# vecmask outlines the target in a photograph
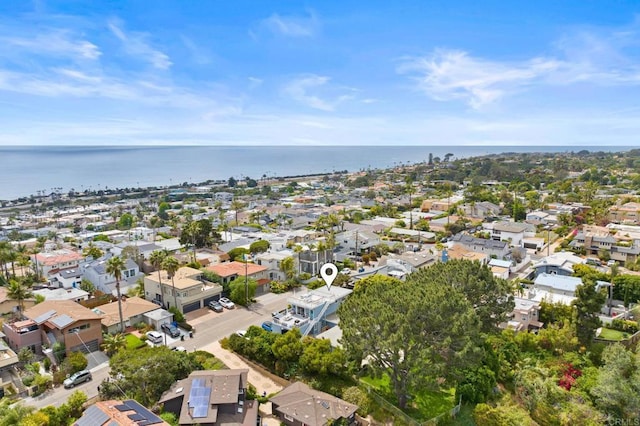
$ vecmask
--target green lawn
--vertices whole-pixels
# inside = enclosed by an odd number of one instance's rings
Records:
[[[143,347],[147,344],[146,343],[136,336],[132,334],[128,334],[125,336],[126,342],[126,348],[129,349],[135,349]]]
[[[617,341],[622,340],[630,336],[628,335],[630,334],[619,331],[603,327],[601,332],[599,336],[598,337],[603,339]]]
[[[404,410],[406,414],[419,421],[425,421],[437,416],[453,408],[457,402],[455,399],[455,388],[436,391],[424,390],[414,394],[408,405],[407,409]],[[384,397],[391,403],[397,406],[397,400],[391,390],[390,381],[388,376],[384,376],[380,378],[374,378],[367,376],[361,378],[366,383],[377,389],[379,394]]]

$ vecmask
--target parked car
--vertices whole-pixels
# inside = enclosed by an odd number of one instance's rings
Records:
[[[351,269],[349,268],[343,268],[341,272],[342,274],[349,275],[351,273]]]
[[[235,306],[235,304],[230,300],[227,298],[223,297],[219,299],[219,303],[225,308],[229,309],[233,309]]]
[[[224,309],[222,305],[217,301],[210,301],[208,304],[209,309],[210,309],[216,312],[222,312]]]
[[[180,330],[174,325],[170,323],[165,323],[161,325],[161,329],[167,334],[168,334],[172,337],[179,337],[181,334]]]
[[[614,260],[611,260],[607,261],[607,266],[611,267],[612,266],[616,264],[616,261]]]
[[[163,342],[163,338],[162,334],[156,331],[148,331],[146,334],[148,340],[153,343],[161,343]]]
[[[64,388],[69,388],[74,387],[85,382],[92,380],[92,376],[90,371],[86,370],[78,371],[63,381]]]
[[[172,351],[183,352],[187,352],[186,348],[182,346],[176,346],[171,349]]]
[[[245,337],[246,333],[246,330],[239,330],[235,332],[237,333],[236,334],[241,337]]]
[[[261,327],[265,330],[271,332],[272,330],[273,323],[269,321],[266,321],[262,323]]]

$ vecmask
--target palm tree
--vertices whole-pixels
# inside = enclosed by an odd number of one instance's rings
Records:
[[[241,210],[244,206],[244,205],[245,204],[238,200],[234,199],[231,203],[230,208],[235,211],[235,226],[238,226],[238,215]]]
[[[31,292],[31,288],[26,285],[15,279],[12,279],[9,281],[9,285],[7,289],[7,295],[9,298],[17,301],[20,309],[20,313],[24,311],[24,300],[25,300],[33,296],[33,293]]]
[[[126,348],[126,339],[124,335],[119,333],[113,335],[109,334],[104,335],[102,346],[103,349],[109,357],[115,354],[121,349]]]
[[[167,257],[169,253],[165,250],[156,250],[151,253],[149,259],[151,263],[158,273],[158,281],[161,289],[162,288],[161,275],[161,271],[163,262]]]
[[[285,274],[287,280],[291,280],[295,275],[295,261],[293,257],[289,256],[284,259],[280,262],[280,267],[281,271]]]
[[[168,256],[163,260],[162,265],[163,269],[165,269],[170,278],[171,278],[174,298],[174,303],[177,310],[177,295],[175,289],[174,277],[176,273],[180,266],[178,260],[172,256]]]
[[[120,281],[122,278],[122,272],[125,268],[125,266],[123,258],[118,256],[113,256],[107,261],[106,272],[111,275],[113,275],[116,281],[116,285],[118,304],[120,324],[120,333],[124,333],[124,325],[121,300]]]

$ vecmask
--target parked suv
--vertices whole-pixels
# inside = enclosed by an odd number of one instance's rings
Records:
[[[64,388],[69,388],[74,387],[84,382],[92,380],[92,376],[90,371],[86,370],[78,371],[63,381]]]
[[[230,300],[228,298],[222,297],[221,299],[220,297],[219,303],[224,307],[228,309],[233,309],[235,306],[235,304]]]
[[[156,331],[148,331],[146,334],[148,340],[153,343],[162,343],[163,341],[163,335]]]
[[[172,337],[179,337],[181,334],[180,330],[174,325],[170,323],[165,323],[161,325],[161,329],[167,334],[168,334]]]
[[[212,310],[216,312],[222,312],[224,309],[222,305],[217,301],[211,301],[208,303],[208,307]]]

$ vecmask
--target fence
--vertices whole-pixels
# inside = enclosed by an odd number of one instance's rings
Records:
[[[374,387],[360,379],[360,385],[365,388],[369,396],[373,399],[385,409],[396,417],[393,423],[395,425],[424,426],[432,426],[437,425],[439,421],[445,418],[453,417],[458,414],[461,408],[461,397],[458,404],[450,410],[424,422],[420,422],[409,416],[397,407],[389,402],[381,395],[377,393]]]
[[[628,348],[634,348],[640,340],[640,331],[639,331],[627,338],[618,341],[614,340],[610,340],[599,338],[595,338],[593,342],[599,343],[603,343],[609,345],[619,343],[623,345]]]

